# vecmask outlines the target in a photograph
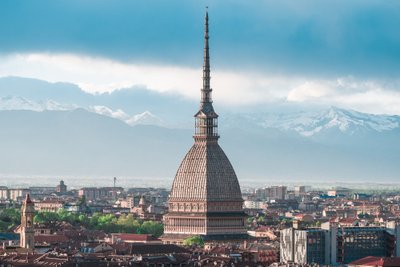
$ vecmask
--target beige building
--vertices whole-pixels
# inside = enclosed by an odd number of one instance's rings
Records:
[[[12,200],[14,201],[23,200],[30,191],[29,189],[15,189],[9,188],[5,186],[0,186],[0,200]]]
[[[287,187],[285,186],[272,186],[266,188],[266,195],[268,200],[284,200],[286,197],[287,191]]]
[[[34,206],[36,211],[45,212],[56,212],[61,209],[63,208],[65,203],[62,201],[54,199],[46,199],[48,200],[43,200],[39,202],[35,202]]]
[[[94,187],[83,187],[85,188],[81,188],[78,192],[79,197],[85,197],[86,200],[95,200],[109,198],[115,198],[118,194],[124,190],[122,187],[102,187],[98,188]]]
[[[206,240],[230,240],[247,238],[245,227],[245,214],[243,210],[243,201],[239,184],[234,169],[218,143],[218,116],[214,110],[212,103],[212,90],[210,86],[210,69],[209,46],[208,12],[205,19],[205,40],[203,74],[203,86],[201,93],[200,109],[195,115],[195,125],[194,144],[184,158],[176,174],[168,202],[169,213],[164,216],[164,234],[162,238],[164,243],[181,243],[185,238],[195,235],[200,235]]]
[[[133,196],[129,196],[124,199],[120,199],[119,202],[119,206],[122,208],[128,208],[132,209],[134,206],[134,198]]]
[[[287,193],[287,187],[285,186],[269,186],[271,187],[260,188],[255,191],[256,197],[260,200],[269,200],[267,201],[274,200],[282,200],[286,199]]]
[[[4,186],[0,186],[0,200],[8,200],[9,198],[9,193],[8,188]]]
[[[267,204],[263,201],[247,200],[245,201],[244,202],[244,208],[249,209],[267,209]]]
[[[17,200],[23,199],[25,198],[28,193],[29,195],[30,190],[28,189],[8,189],[9,199],[15,201],[19,201]]]

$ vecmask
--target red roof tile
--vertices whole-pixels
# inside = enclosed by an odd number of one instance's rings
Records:
[[[400,266],[400,257],[395,257],[391,258],[387,257],[385,258],[379,257],[370,256],[351,262],[349,265],[371,266],[376,267],[396,267]]]
[[[125,233],[118,235],[118,238],[124,241],[143,241],[141,242],[148,241],[154,241],[158,240],[150,235],[144,234],[128,234]]]
[[[35,236],[35,242],[40,243],[45,243],[49,244],[58,243],[68,242],[69,240],[69,238],[67,236],[63,235],[37,235],[39,236]]]

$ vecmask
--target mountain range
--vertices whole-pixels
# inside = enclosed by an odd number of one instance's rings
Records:
[[[198,106],[196,101],[177,95],[154,92],[146,88],[127,88],[104,94],[88,94],[75,85],[66,83],[53,83],[17,77],[0,78],[0,126],[0,175],[7,176],[41,175],[94,177],[99,176],[162,177],[170,181],[183,157],[192,144],[193,116]],[[241,181],[299,180],[308,181],[396,181],[400,170],[400,141],[400,116],[382,115],[368,114],[336,107],[318,108],[278,108],[274,110],[243,108],[239,112],[230,107],[215,107],[220,114],[220,143],[230,159]]]

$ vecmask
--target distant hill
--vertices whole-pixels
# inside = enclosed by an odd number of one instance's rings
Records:
[[[0,123],[2,127],[0,134],[0,159],[1,173],[21,174],[82,175],[126,175],[139,176],[143,175],[154,176],[160,175],[171,176],[174,171],[171,167],[179,164],[177,155],[183,156],[185,144],[190,145],[190,132],[183,130],[173,130],[152,126],[139,125],[132,127],[118,120],[92,113],[82,109],[78,109],[71,111],[46,111],[42,112],[24,111],[0,111]]]
[[[196,102],[176,96],[162,94],[143,89],[124,89],[111,94],[91,95],[70,84],[53,84],[40,81],[13,77],[0,79],[0,175],[51,175],[58,176],[69,175],[83,176],[166,177],[170,179],[174,176],[180,162],[192,144],[193,115],[197,108]],[[332,107],[324,110],[289,111],[281,109],[265,111],[232,113],[221,107],[220,118],[220,143],[233,164],[240,180],[272,180],[369,181],[398,181],[400,170],[400,117],[396,116],[368,114]]]
[[[0,124],[3,128],[0,132],[0,159],[1,173],[6,174],[37,175],[117,176],[138,177],[144,176],[155,177],[173,177],[180,162],[193,142],[191,138],[192,131],[183,129],[170,129],[158,126],[144,125],[131,126],[119,120],[92,113],[82,109],[78,109],[71,111],[0,111]],[[373,134],[363,137],[359,140],[353,135],[349,137],[343,136],[340,142],[333,144],[318,142],[274,128],[251,128],[247,129],[222,127],[220,143],[231,160],[241,179],[267,179],[288,178],[292,180],[299,179],[350,179],[354,180],[387,179],[396,179],[400,167],[396,163],[400,161],[399,131]],[[357,141],[349,143],[348,138]]]

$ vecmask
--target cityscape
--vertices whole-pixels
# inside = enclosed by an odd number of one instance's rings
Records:
[[[0,267],[27,266],[155,266],[287,267],[304,266],[400,266],[400,123],[398,66],[400,59],[400,39],[396,36],[400,24],[399,3],[370,1],[349,3],[341,1],[324,5],[313,0],[294,2],[256,1],[252,4],[227,1],[216,3],[171,1],[168,6],[160,0],[152,3],[95,1],[26,2],[20,1],[0,3],[0,32],[0,83],[0,222]],[[269,58],[276,70],[266,63],[256,63]],[[353,49],[353,36],[357,42],[357,54]]]

